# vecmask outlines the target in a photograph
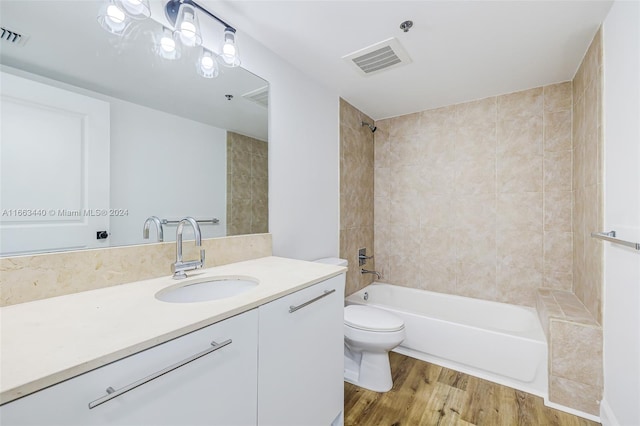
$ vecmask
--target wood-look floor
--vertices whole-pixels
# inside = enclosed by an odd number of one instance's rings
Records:
[[[599,424],[594,422],[544,406],[543,399],[532,395],[461,373],[395,353],[391,353],[390,358],[394,385],[391,391],[384,393],[377,393],[363,389],[345,382],[345,426],[392,426],[479,425],[496,426],[506,425],[554,426],[594,426]]]

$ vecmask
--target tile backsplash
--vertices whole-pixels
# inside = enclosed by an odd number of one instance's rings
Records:
[[[0,258],[0,306],[4,306],[116,285],[136,281],[171,275],[171,264],[175,262],[176,250],[175,242],[152,244],[21,256]],[[255,234],[202,240],[206,254],[205,267],[212,267],[272,255],[272,243],[271,234]],[[184,241],[184,259],[198,259],[199,253],[192,241]]]

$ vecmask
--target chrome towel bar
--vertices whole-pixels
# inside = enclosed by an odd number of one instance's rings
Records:
[[[599,232],[591,233],[591,237],[600,239],[608,241],[625,246],[630,247],[636,250],[640,250],[640,243],[632,242],[616,238],[616,232],[617,231],[613,230],[609,232]]]
[[[197,220],[195,221],[199,224],[217,224],[221,221],[217,218],[211,218],[213,219],[208,219]],[[164,225],[173,225],[177,224],[181,221],[179,220],[172,220],[162,219],[161,222]]]

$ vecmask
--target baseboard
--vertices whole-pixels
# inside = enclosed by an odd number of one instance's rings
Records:
[[[600,416],[601,422],[603,426],[621,426],[617,419],[612,409],[607,400],[603,398],[600,405]]]
[[[578,410],[555,403],[551,402],[545,397],[544,400],[544,405],[557,410],[561,411],[580,417],[596,422],[600,423],[601,421],[600,417]]]

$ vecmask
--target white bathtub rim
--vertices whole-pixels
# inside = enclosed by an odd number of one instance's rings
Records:
[[[467,301],[471,299],[475,302],[486,304],[506,305],[510,307],[524,310],[531,314],[535,322],[534,328],[524,331],[519,331],[500,329],[494,327],[480,326],[463,322],[456,322],[456,324],[488,332],[507,334],[516,337],[529,340],[547,343],[546,337],[535,308],[522,305],[516,305],[483,299],[479,299],[463,296],[401,286],[380,282],[375,282],[346,297],[345,301],[345,305],[352,304],[357,304],[376,307],[383,309],[388,308],[392,310],[402,311],[400,307],[381,303],[372,302],[368,300],[365,302],[362,296],[370,287],[382,287],[389,286],[393,288],[397,288],[403,291],[432,293],[440,297],[445,297],[454,299]],[[435,317],[429,317],[435,321],[448,322],[452,320]],[[409,310],[403,311],[415,315],[422,315],[422,313]]]

